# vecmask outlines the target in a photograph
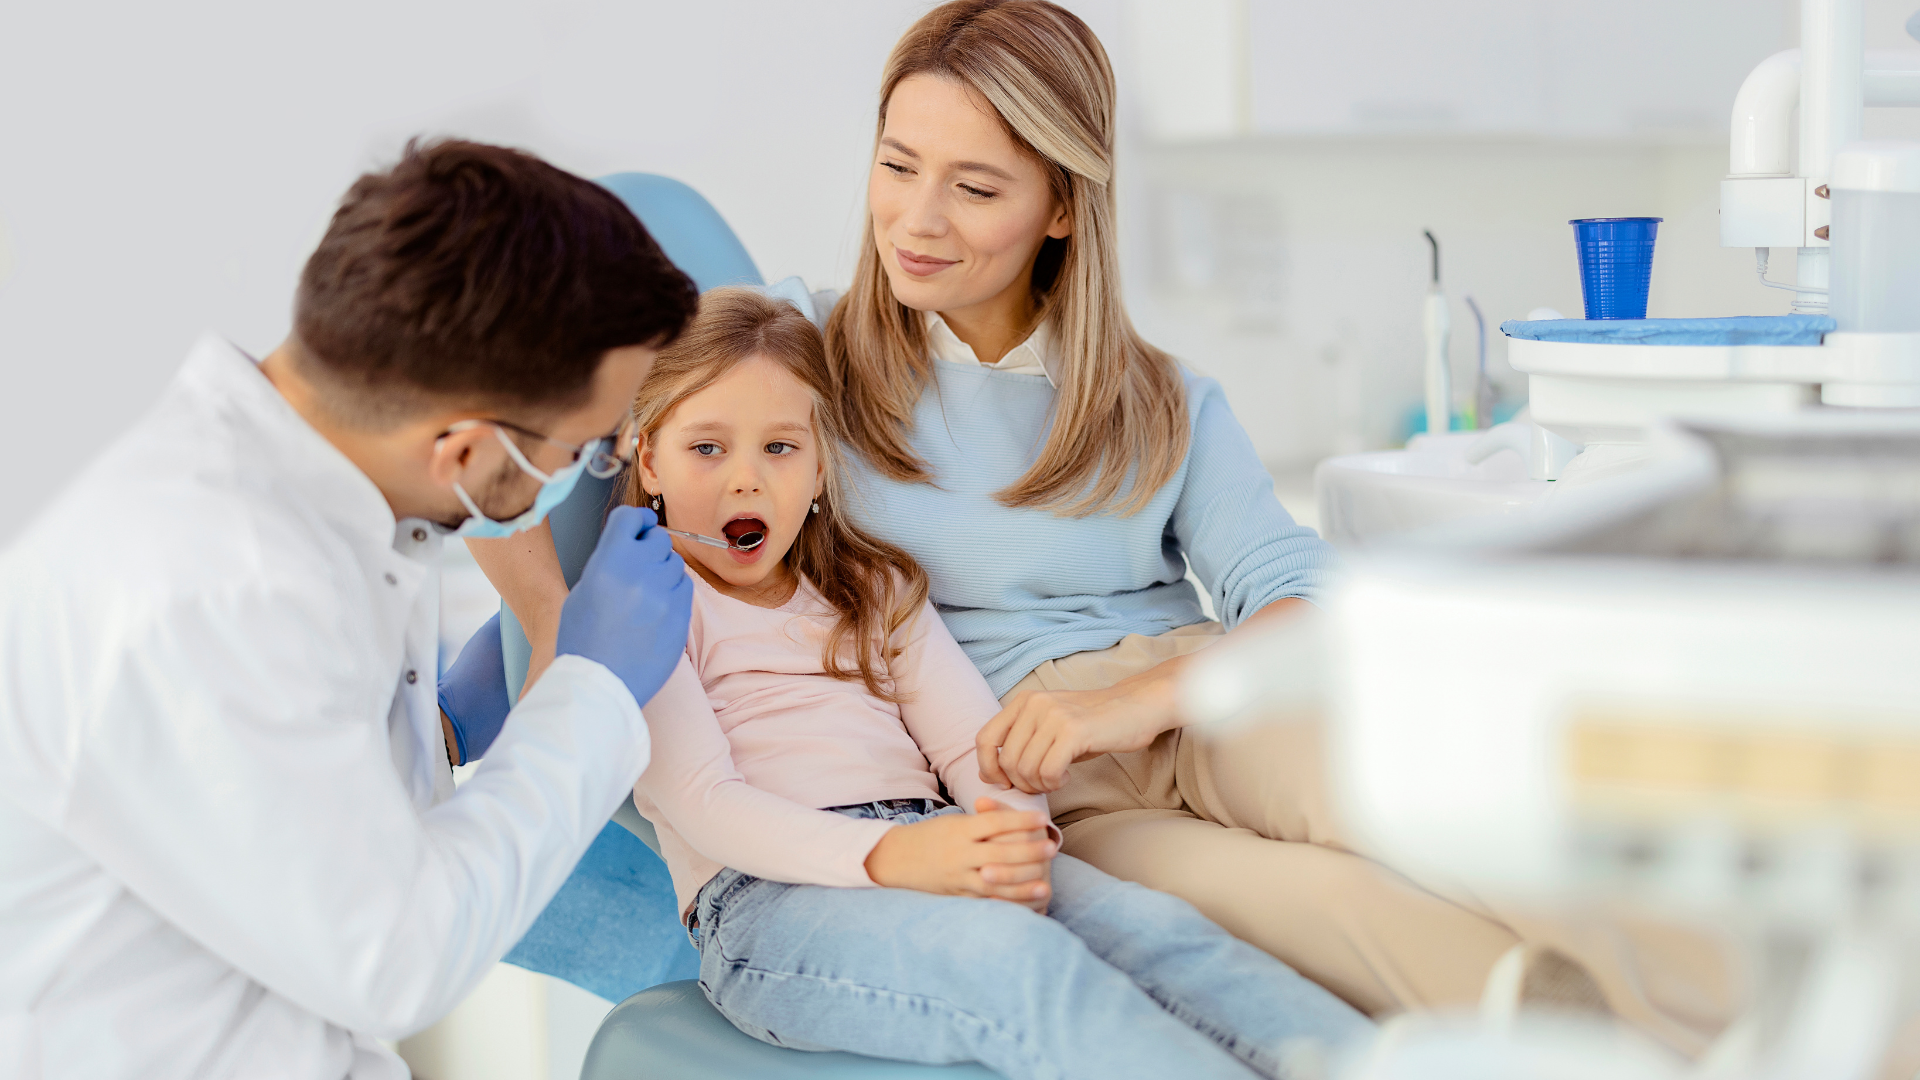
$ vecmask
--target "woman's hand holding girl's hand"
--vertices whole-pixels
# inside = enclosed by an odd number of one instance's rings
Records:
[[[1142,750],[1160,734],[1179,725],[1173,680],[1155,669],[1106,689],[1087,691],[1033,691],[1021,695],[983,726],[975,740],[981,781],[1034,794],[1053,791],[1065,785],[1070,765],[1106,753]]]
[[[1065,786],[1070,765],[1107,753],[1123,753],[1144,749],[1163,733],[1188,723],[1179,706],[1179,680],[1194,654],[1190,652],[1164,661],[1105,689],[1082,691],[1034,691],[1022,694],[983,727],[975,740],[980,778],[987,784],[1010,786],[1031,794],[1050,792]],[[1313,611],[1307,600],[1287,596],[1267,604],[1222,638],[1194,638],[1197,646],[1254,633]]]
[[[1044,911],[1050,895],[1049,863],[1057,848],[1046,832],[1047,818],[1039,812],[1009,810],[984,797],[977,801],[974,815],[944,815],[889,829],[864,861],[871,880],[880,885],[939,894],[1003,899]]]

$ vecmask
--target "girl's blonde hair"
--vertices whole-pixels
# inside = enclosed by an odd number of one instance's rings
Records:
[[[874,696],[896,703],[901,700],[885,670],[900,650],[896,635],[925,606],[929,579],[905,551],[865,534],[842,513],[841,448],[847,435],[818,329],[793,306],[746,288],[721,288],[702,295],[696,317],[668,348],[660,352],[637,393],[632,412],[644,440],[650,445],[666,416],[680,403],[752,358],[763,358],[783,368],[806,388],[812,401],[813,429],[825,467],[825,490],[817,514],[809,514],[789,552],[790,568],[807,579],[839,616],[823,647],[823,666],[832,678],[860,679]],[[636,467],[630,470],[624,501],[633,505],[649,504]],[[856,664],[849,670],[840,660],[850,650]],[[670,524],[671,505],[662,505],[662,524]]]
[[[1187,452],[1188,422],[1183,382],[1174,360],[1139,337],[1121,303],[1116,245],[1113,144],[1115,83],[1098,37],[1076,16],[1045,0],[953,0],[924,15],[895,46],[884,68],[876,150],[891,96],[903,79],[923,73],[957,81],[991,103],[1014,141],[1042,161],[1073,226],[1070,237],[1045,241],[1034,267],[1032,286],[1041,319],[1050,319],[1061,358],[1055,413],[1045,442],[1028,472],[995,497],[1009,507],[1046,507],[1074,517],[1111,509],[1132,514],[1174,475]],[[855,280],[827,324],[828,353],[844,391],[852,444],[883,474],[900,481],[931,481],[931,471],[906,440],[916,403],[932,375],[924,317],[895,300],[878,256],[869,214]]]

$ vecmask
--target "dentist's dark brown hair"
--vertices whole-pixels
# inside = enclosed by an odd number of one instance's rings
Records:
[[[362,175],[349,189],[302,273],[295,301],[293,355],[341,420],[363,427],[387,427],[433,404],[448,402],[495,409],[508,418],[575,407],[588,397],[593,376],[608,350],[631,345],[661,345],[675,337],[697,307],[697,292],[623,203],[609,191],[519,150],[465,141],[415,141],[391,169]]]

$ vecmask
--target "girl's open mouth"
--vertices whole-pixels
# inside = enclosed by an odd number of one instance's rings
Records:
[[[765,541],[767,534],[767,527],[764,521],[756,517],[747,516],[734,519],[725,525],[722,532],[735,550],[744,552],[756,549]]]

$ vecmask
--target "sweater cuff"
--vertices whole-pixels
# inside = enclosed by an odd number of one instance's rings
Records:
[[[879,883],[873,880],[865,866],[865,862],[886,832],[898,826],[895,822],[870,819],[852,819],[861,828],[849,831],[849,840],[839,857],[830,861],[833,881],[821,883],[844,887],[879,887]]]

